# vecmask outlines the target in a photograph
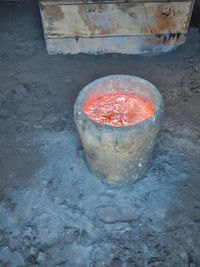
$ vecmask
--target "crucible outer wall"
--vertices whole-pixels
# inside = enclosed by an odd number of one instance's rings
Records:
[[[86,160],[88,167],[93,174],[99,178],[110,184],[118,186],[126,186],[134,183],[145,175],[150,165],[154,147],[159,130],[164,108],[164,103],[162,97],[156,87],[147,81],[136,76],[124,75],[112,75],[94,81],[82,89],[77,98],[74,109],[74,118],[83,147]],[[118,90],[128,93],[136,94],[139,97],[148,102],[153,106],[154,110],[152,117],[134,125],[118,127],[114,126],[98,124],[90,119],[84,112],[83,107],[90,97],[95,94],[97,97],[110,92],[115,92]]]

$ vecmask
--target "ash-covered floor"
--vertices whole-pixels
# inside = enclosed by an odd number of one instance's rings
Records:
[[[119,267],[145,266],[194,267],[200,266],[200,57],[200,34],[196,28],[191,28],[186,44],[171,53],[155,56],[135,56],[115,54],[93,56],[80,54],[75,56],[48,56],[45,47],[38,7],[32,3],[22,4],[4,4],[0,4],[0,159],[0,266],[42,266],[46,267],[57,266],[108,266]],[[130,74],[137,75],[148,80],[157,86],[165,99],[165,115],[157,145],[154,153],[152,165],[145,178],[132,186],[121,188],[112,188],[94,177],[88,170],[85,163],[82,147],[73,120],[73,106],[78,92],[87,84],[95,79],[112,74]]]

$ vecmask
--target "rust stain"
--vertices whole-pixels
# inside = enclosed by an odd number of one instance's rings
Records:
[[[157,23],[159,31],[164,32],[164,31],[171,32],[175,32],[176,30],[176,23],[174,19],[176,14],[175,9],[175,8],[172,3],[167,5],[165,4],[161,5],[161,8],[158,9],[155,15],[156,15],[157,19]]]
[[[52,36],[63,37],[65,35],[62,33],[60,33],[48,32],[48,36]]]
[[[81,18],[83,22],[88,29],[90,36],[97,35],[109,35],[117,30],[121,26],[117,23],[116,23],[112,25],[108,25],[104,23],[104,19],[103,17],[108,7],[107,5],[97,4],[94,5],[92,4],[88,5],[79,5],[78,7],[78,11]],[[75,31],[77,36],[83,35],[87,33],[81,33],[78,29]]]
[[[155,22],[155,23],[150,22],[149,24],[148,20],[148,16],[147,19],[148,24],[145,25],[147,26],[141,27],[141,32],[144,33],[150,33],[154,34],[165,33],[170,33],[177,32],[177,26],[175,20],[176,13],[175,8],[175,7],[172,2],[172,4],[163,4],[159,5],[159,8],[155,10],[151,9],[151,12],[149,13],[155,14],[156,19]]]
[[[52,25],[55,21],[62,20],[64,18],[64,14],[59,6],[53,5],[51,6],[47,6],[45,9],[45,17],[49,24]]]
[[[149,26],[143,26],[145,27],[141,27],[141,33],[151,33],[152,30],[151,29]]]

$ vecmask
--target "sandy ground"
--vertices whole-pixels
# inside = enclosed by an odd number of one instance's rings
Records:
[[[1,4],[0,9],[0,218],[0,266],[110,266],[117,267],[148,266],[191,267],[200,266],[200,105],[200,35],[197,29],[191,28],[186,44],[169,54],[157,56],[133,56],[116,54],[92,56],[82,54],[74,56],[48,56],[45,48],[38,7],[34,5]],[[159,138],[154,153],[152,165],[144,179],[132,186],[117,189],[104,184],[89,172],[85,163],[82,147],[73,120],[73,106],[78,93],[85,85],[97,78],[112,74],[133,74],[144,78],[157,85],[165,100],[165,114]]]

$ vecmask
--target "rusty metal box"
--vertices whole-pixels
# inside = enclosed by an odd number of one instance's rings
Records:
[[[98,1],[92,0],[40,0],[40,9],[46,45],[49,54],[56,54],[60,53],[67,54],[88,53],[93,54],[113,52],[132,54],[152,53],[169,51],[183,43],[185,41],[190,21],[194,0],[188,1],[166,1],[162,0],[158,1],[154,0],[102,0]]]

